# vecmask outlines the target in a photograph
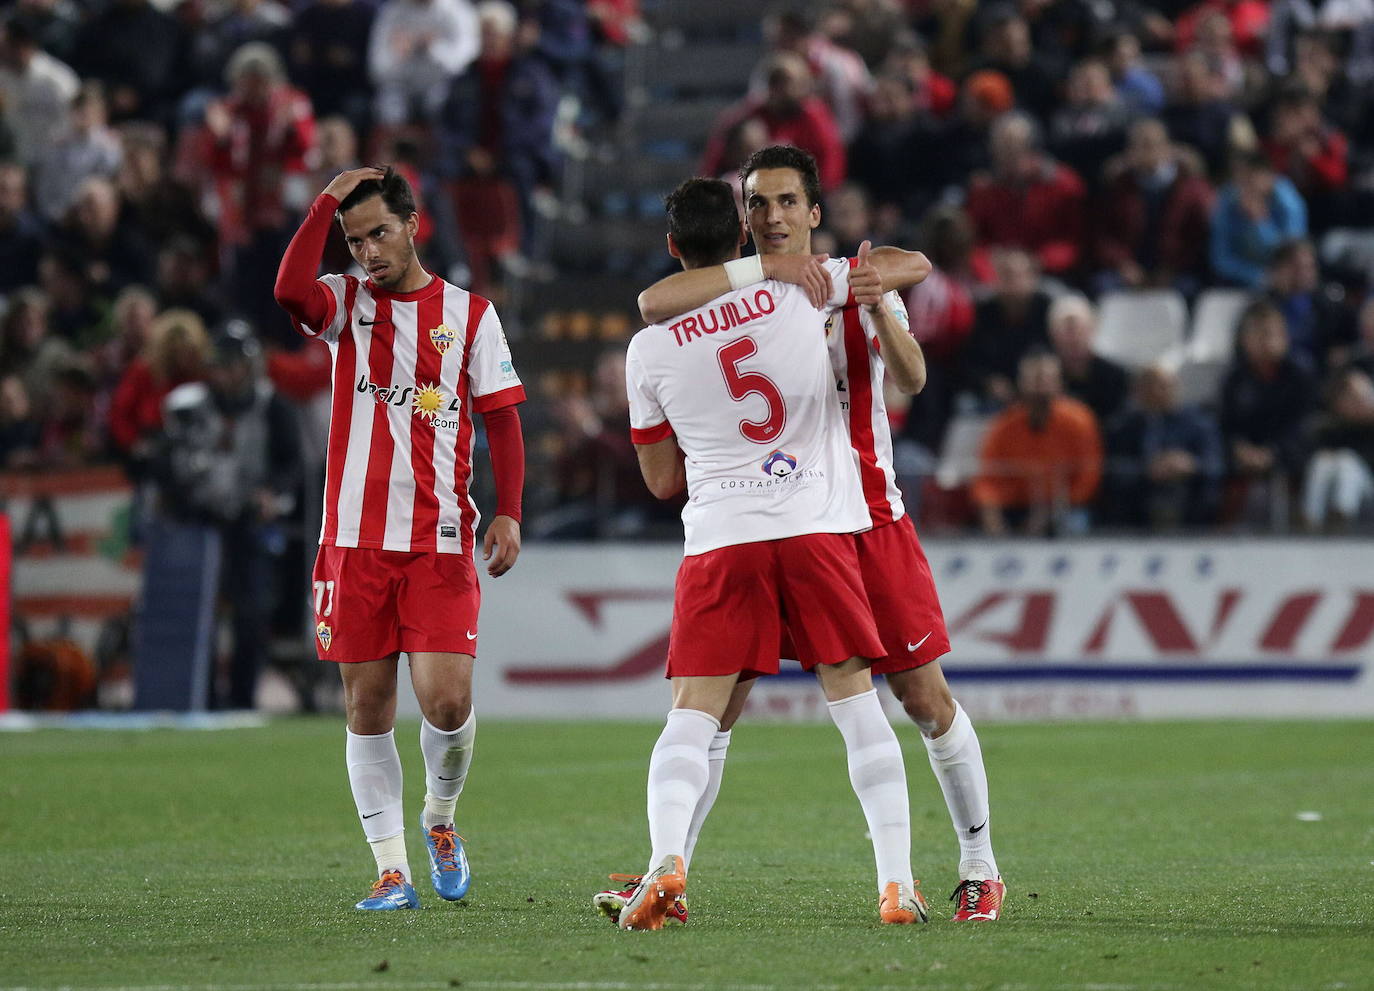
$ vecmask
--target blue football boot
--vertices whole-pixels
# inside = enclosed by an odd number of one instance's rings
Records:
[[[468,891],[471,883],[471,874],[462,839],[450,823],[427,828],[424,824],[423,812],[420,825],[424,836],[430,864],[430,876],[435,891],[441,898],[451,901],[462,899]]]
[[[383,873],[374,884],[369,896],[356,904],[354,909],[363,910],[383,910],[416,909],[421,908],[418,896],[413,886],[407,882],[399,870],[391,870]]]

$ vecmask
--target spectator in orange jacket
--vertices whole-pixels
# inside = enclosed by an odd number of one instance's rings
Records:
[[[1029,535],[1084,532],[1087,525],[1087,508],[1097,492],[1103,469],[1103,449],[1097,419],[1087,405],[1063,395],[1060,362],[1053,354],[1037,351],[1023,357],[1018,370],[1020,400],[993,420],[980,452],[980,470],[970,490],[985,534],[1002,535],[1015,525]]]
[[[1040,151],[1038,129],[1032,118],[1019,111],[1008,111],[993,123],[989,138],[992,172],[975,175],[969,185],[967,209],[975,224],[979,249],[1019,246],[1035,254],[1045,272],[1055,275],[1071,274],[1078,266],[1083,239],[1086,189],[1076,172]]]

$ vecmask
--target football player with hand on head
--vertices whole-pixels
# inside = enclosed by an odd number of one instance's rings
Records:
[[[841,417],[859,466],[868,519],[856,538],[865,588],[883,641],[883,654],[873,664],[920,731],[931,765],[943,793],[960,848],[959,879],[952,896],[955,921],[993,921],[999,917],[1005,890],[991,846],[988,784],[979,742],[970,719],[951,694],[938,659],[951,648],[931,571],[895,481],[891,435],[882,393],[886,375],[906,394],[918,393],[925,383],[925,366],[919,343],[911,336],[905,307],[896,289],[905,288],[903,270],[930,268],[923,255],[888,248],[861,250],[850,275],[851,299],[828,325],[829,354],[838,386],[849,402]],[[811,232],[820,224],[820,186],[813,159],[791,146],[771,146],[754,153],[742,168],[746,219],[765,272],[811,273],[818,263],[811,253]],[[669,319],[700,303],[724,276],[722,265],[710,269],[670,275],[639,295],[645,319]],[[732,726],[742,711],[753,681],[741,678],[714,744],[708,795],[718,791]],[[618,892],[607,891],[595,898],[604,911],[613,912]],[[888,295],[872,295],[872,280],[880,275]],[[857,284],[869,292],[860,300]]]
[[[363,168],[341,173],[318,196],[282,259],[274,294],[302,335],[327,342],[333,359],[333,400],[327,454],[323,523],[313,585],[319,658],[339,663],[347,715],[346,764],[359,818],[375,858],[379,878],[357,908],[367,910],[419,908],[404,844],[401,762],[393,736],[399,655],[408,654],[411,682],[423,714],[420,741],[427,790],[421,819],[434,889],[446,901],[464,897],[470,882],[468,860],[455,827],[455,807],[470,767],[475,737],[472,689],[480,596],[475,559],[478,510],[470,495],[475,411],[484,415],[498,503],[482,545],[491,578],[506,573],[519,556],[524,454],[517,404],[525,399],[498,317],[490,302],[427,272],[415,252],[418,212],[406,178],[391,169]],[[366,280],[334,273],[315,279],[331,223],[336,219]]]

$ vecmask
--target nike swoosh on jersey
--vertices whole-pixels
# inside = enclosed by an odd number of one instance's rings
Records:
[[[915,643],[907,642],[907,648],[908,652],[914,652],[922,646],[933,632],[931,631]]]
[[[467,639],[471,640],[475,640],[477,637],[477,633],[470,631],[466,631],[466,635]]]

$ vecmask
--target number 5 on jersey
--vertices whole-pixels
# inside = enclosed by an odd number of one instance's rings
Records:
[[[786,422],[786,408],[782,394],[773,381],[761,373],[740,371],[739,363],[757,353],[757,346],[753,338],[745,336],[721,347],[716,354],[731,398],[736,402],[743,402],[751,395],[760,395],[767,405],[767,416],[762,420],[741,420],[739,424],[740,433],[746,439],[757,444],[772,444],[781,433]]]

